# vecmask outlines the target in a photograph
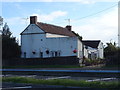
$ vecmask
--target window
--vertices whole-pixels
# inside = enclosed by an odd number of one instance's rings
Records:
[[[43,52],[40,52],[40,58],[43,58]]]
[[[54,57],[54,53],[55,52],[51,51],[51,56]]]
[[[58,56],[60,56],[60,54],[62,53],[58,52]]]
[[[26,52],[24,52],[24,58],[26,58]]]
[[[55,57],[59,56],[57,54],[57,50],[55,53]]]

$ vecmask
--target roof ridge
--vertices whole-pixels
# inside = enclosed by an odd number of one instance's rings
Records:
[[[51,24],[40,22],[36,22],[39,23],[49,25],[51,26],[63,28],[67,30],[67,28],[60,26]]]
[[[59,26],[51,24],[44,23],[42,22],[37,22],[37,24],[35,25],[37,25],[43,30],[47,33],[57,34],[67,36],[77,36],[71,31],[70,31],[66,28]]]

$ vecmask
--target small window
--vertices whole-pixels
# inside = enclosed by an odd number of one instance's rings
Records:
[[[60,56],[60,52],[58,52],[58,56]]]
[[[24,58],[26,58],[26,52],[24,52]]]
[[[51,54],[53,58],[54,56],[54,52],[52,50]]]
[[[57,57],[57,52],[55,52],[55,57]]]
[[[43,39],[40,40],[43,41]]]
[[[43,52],[40,52],[40,58],[43,58]]]

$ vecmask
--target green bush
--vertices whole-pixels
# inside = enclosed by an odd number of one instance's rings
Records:
[[[104,60],[98,59],[94,60],[85,58],[87,59],[84,60],[84,64],[87,66],[92,65],[96,65],[105,63]]]

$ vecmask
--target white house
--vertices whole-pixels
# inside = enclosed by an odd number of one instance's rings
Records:
[[[24,58],[45,58],[54,57],[75,56],[78,58],[83,58],[82,45],[82,41],[78,39],[78,38],[71,30],[71,26],[66,26],[65,28],[58,26],[53,25],[40,22],[37,22],[37,16],[31,16],[30,19],[30,23],[27,27],[21,34],[21,50],[22,52],[21,57]]]
[[[92,59],[100,58],[103,59],[104,57],[104,50],[103,43],[99,40],[83,40],[84,48],[84,57]]]

